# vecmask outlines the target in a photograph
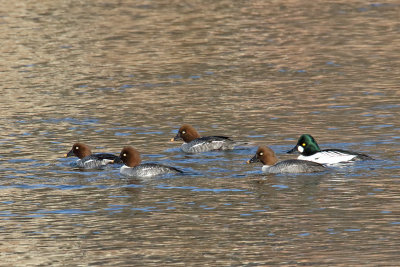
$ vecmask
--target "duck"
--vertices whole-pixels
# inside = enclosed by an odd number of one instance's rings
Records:
[[[309,134],[304,134],[300,136],[295,147],[286,152],[292,154],[290,153],[300,152],[298,159],[304,160],[311,161],[323,164],[328,164],[347,163],[356,161],[361,160],[372,160],[373,158],[365,154],[345,150],[337,149],[329,149],[321,150],[314,138]]]
[[[188,153],[198,153],[211,151],[218,150],[232,150],[237,146],[245,143],[236,142],[229,137],[223,136],[207,136],[201,137],[199,133],[190,125],[185,124],[180,127],[176,136],[170,140],[172,142],[182,140],[185,142],[180,147],[183,152]]]
[[[108,153],[100,153],[92,154],[91,150],[89,146],[83,143],[78,142],[73,145],[71,149],[68,153],[63,156],[66,157],[70,157],[75,156],[79,158],[76,163],[78,167],[86,169],[97,169],[102,168],[111,163],[122,163],[118,156]]]
[[[257,162],[261,162],[264,165],[261,170],[265,173],[273,174],[288,173],[304,173],[321,172],[327,169],[324,165],[314,162],[310,161],[295,159],[291,159],[278,162],[278,159],[272,149],[266,146],[259,146],[255,155],[251,159],[247,161],[248,164]]]
[[[141,160],[140,153],[136,149],[131,146],[125,146],[121,151],[119,157],[124,165],[120,169],[120,173],[125,176],[141,178],[148,178],[161,175],[170,174],[179,174],[184,172],[174,167],[153,163],[145,163],[141,164]]]

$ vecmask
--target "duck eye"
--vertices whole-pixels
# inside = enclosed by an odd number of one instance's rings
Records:
[[[263,154],[263,152],[260,152],[259,155],[262,156]]]
[[[306,143],[303,143],[302,146],[305,147],[306,145]]]
[[[123,157],[126,157],[126,153],[125,154],[124,152]]]
[[[75,150],[79,150],[79,147],[77,146],[76,145]]]
[[[180,132],[183,134],[184,134],[187,132],[185,131]]]

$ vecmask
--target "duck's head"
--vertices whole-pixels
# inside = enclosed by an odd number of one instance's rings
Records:
[[[256,153],[251,159],[247,161],[247,163],[251,163],[260,162],[264,165],[268,165],[270,166],[275,164],[278,160],[273,150],[270,148],[266,146],[259,146]]]
[[[89,147],[89,146],[86,145],[82,143],[75,143],[72,147],[72,149],[66,154],[63,156],[68,157],[75,156],[81,159],[87,156],[90,156],[92,153]]]
[[[140,164],[141,161],[140,154],[136,149],[130,146],[125,146],[121,151],[119,157],[126,166],[130,167],[134,167]]]
[[[200,138],[200,135],[191,125],[185,124],[181,126],[176,136],[170,140],[173,141],[182,140],[187,143],[192,141],[197,138]]]
[[[314,138],[310,135],[308,134],[304,134],[302,135],[301,135],[295,147],[288,151],[287,153],[293,153],[298,152],[305,156],[309,156],[321,151],[321,150],[318,145]]]

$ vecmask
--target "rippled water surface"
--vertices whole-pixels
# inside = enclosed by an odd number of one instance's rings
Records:
[[[397,266],[400,246],[400,127],[399,123],[400,101],[400,4],[396,1],[376,2],[350,1],[63,1],[4,1],[0,13],[1,132],[0,237],[1,264],[8,266],[50,265],[55,266],[266,266],[278,265],[299,266]],[[262,175],[260,164],[244,164],[255,153],[257,145],[270,145],[281,160],[296,157],[286,153],[303,133],[312,133],[322,148],[337,148],[363,152],[377,159],[334,168],[324,173],[300,175]],[[90,145],[94,152],[118,153],[124,145],[132,145],[140,151],[144,162],[158,162],[186,170],[186,175],[164,177],[145,181],[122,177],[117,167],[100,170],[80,170],[73,166],[76,158],[62,158],[78,140]],[[178,143],[169,142],[183,123],[191,124],[203,135],[225,135],[255,144],[228,152],[212,152],[193,155],[181,153]]]

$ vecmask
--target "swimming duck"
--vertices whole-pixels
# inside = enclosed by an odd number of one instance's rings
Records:
[[[249,163],[260,162],[265,165],[261,168],[264,173],[280,174],[278,173],[302,173],[321,172],[327,169],[321,164],[309,161],[302,160],[296,159],[292,159],[286,160],[279,162],[273,150],[268,147],[264,146],[259,146],[255,155],[251,159],[246,162]]]
[[[321,150],[314,138],[308,134],[304,134],[300,136],[300,137],[295,147],[286,153],[294,153],[298,151],[301,155],[297,158],[299,159],[311,161],[323,164],[332,164],[350,162],[358,160],[373,160],[370,156],[363,154],[355,152],[338,149],[329,149]]]
[[[75,156],[79,158],[76,163],[78,167],[86,169],[94,169],[101,168],[105,166],[110,163],[122,163],[118,156],[108,153],[100,153],[92,154],[91,149],[85,144],[77,142],[73,145],[71,150],[63,156],[68,157]]]
[[[140,153],[134,148],[130,146],[125,146],[122,150],[119,156],[124,164],[120,169],[120,173],[126,176],[142,178],[147,178],[160,175],[172,173],[178,174],[179,173],[183,173],[182,171],[176,168],[164,165],[153,163],[148,163],[140,164],[141,162]]]
[[[239,143],[232,140],[231,138],[223,136],[209,136],[201,137],[197,131],[191,126],[187,124],[183,124],[180,128],[177,134],[171,141],[183,140],[185,142],[181,146],[181,151],[188,153],[198,153],[216,150],[232,150],[236,146],[240,145],[245,143]]]

